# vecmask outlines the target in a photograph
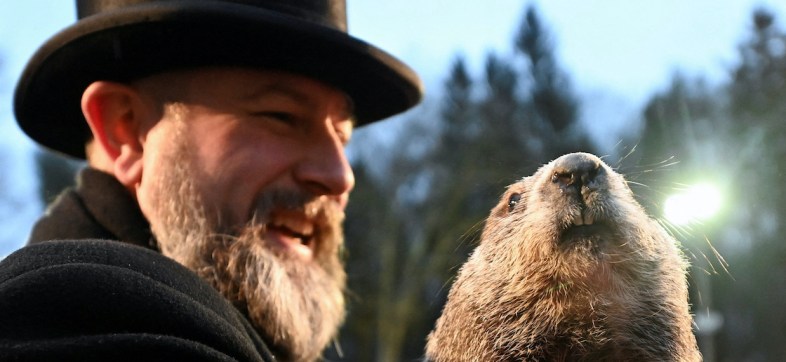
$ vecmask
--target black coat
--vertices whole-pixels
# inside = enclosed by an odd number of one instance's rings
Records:
[[[112,176],[87,168],[80,175],[77,189],[64,192],[36,225],[31,235],[30,244],[0,261],[0,361],[270,361],[274,359],[263,341],[243,315],[209,285],[192,272],[158,253],[148,225],[133,198]]]

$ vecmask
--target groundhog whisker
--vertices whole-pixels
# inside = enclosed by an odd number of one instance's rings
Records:
[[[487,218],[480,242],[468,260],[460,269],[440,318],[428,338],[426,359],[436,361],[562,361],[568,360],[701,361],[692,327],[686,278],[688,264],[680,247],[669,231],[647,215],[635,200],[626,180],[593,155],[578,153],[564,156],[540,168],[535,174],[509,186]]]

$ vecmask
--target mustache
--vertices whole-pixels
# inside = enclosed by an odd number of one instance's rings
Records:
[[[307,218],[318,220],[322,218],[328,218],[332,220],[337,217],[343,220],[344,212],[343,208],[339,202],[328,197],[322,196],[315,196],[306,192],[283,189],[271,189],[263,192],[257,197],[248,219],[256,223],[265,223],[269,221],[272,213],[277,210],[295,211],[303,213]]]

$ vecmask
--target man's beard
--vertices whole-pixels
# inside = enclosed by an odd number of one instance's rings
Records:
[[[188,267],[210,283],[230,301],[248,316],[258,331],[271,343],[274,351],[284,360],[309,361],[318,358],[335,335],[345,316],[344,295],[346,275],[338,254],[343,242],[342,222],[344,213],[335,202],[319,199],[296,192],[279,190],[264,192],[258,199],[255,217],[243,227],[227,227],[219,225],[220,216],[210,217],[198,192],[199,171],[190,164],[189,147],[184,137],[173,137],[179,143],[175,152],[162,161],[169,165],[167,173],[158,179],[155,192],[156,204],[151,226],[163,254]],[[264,239],[268,212],[274,208],[302,210],[315,224],[313,260],[304,261],[273,248]]]

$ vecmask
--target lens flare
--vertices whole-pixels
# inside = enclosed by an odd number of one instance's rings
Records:
[[[664,204],[664,216],[672,223],[676,225],[684,225],[704,221],[715,215],[720,210],[722,194],[717,187],[709,184],[697,184],[667,198]]]

